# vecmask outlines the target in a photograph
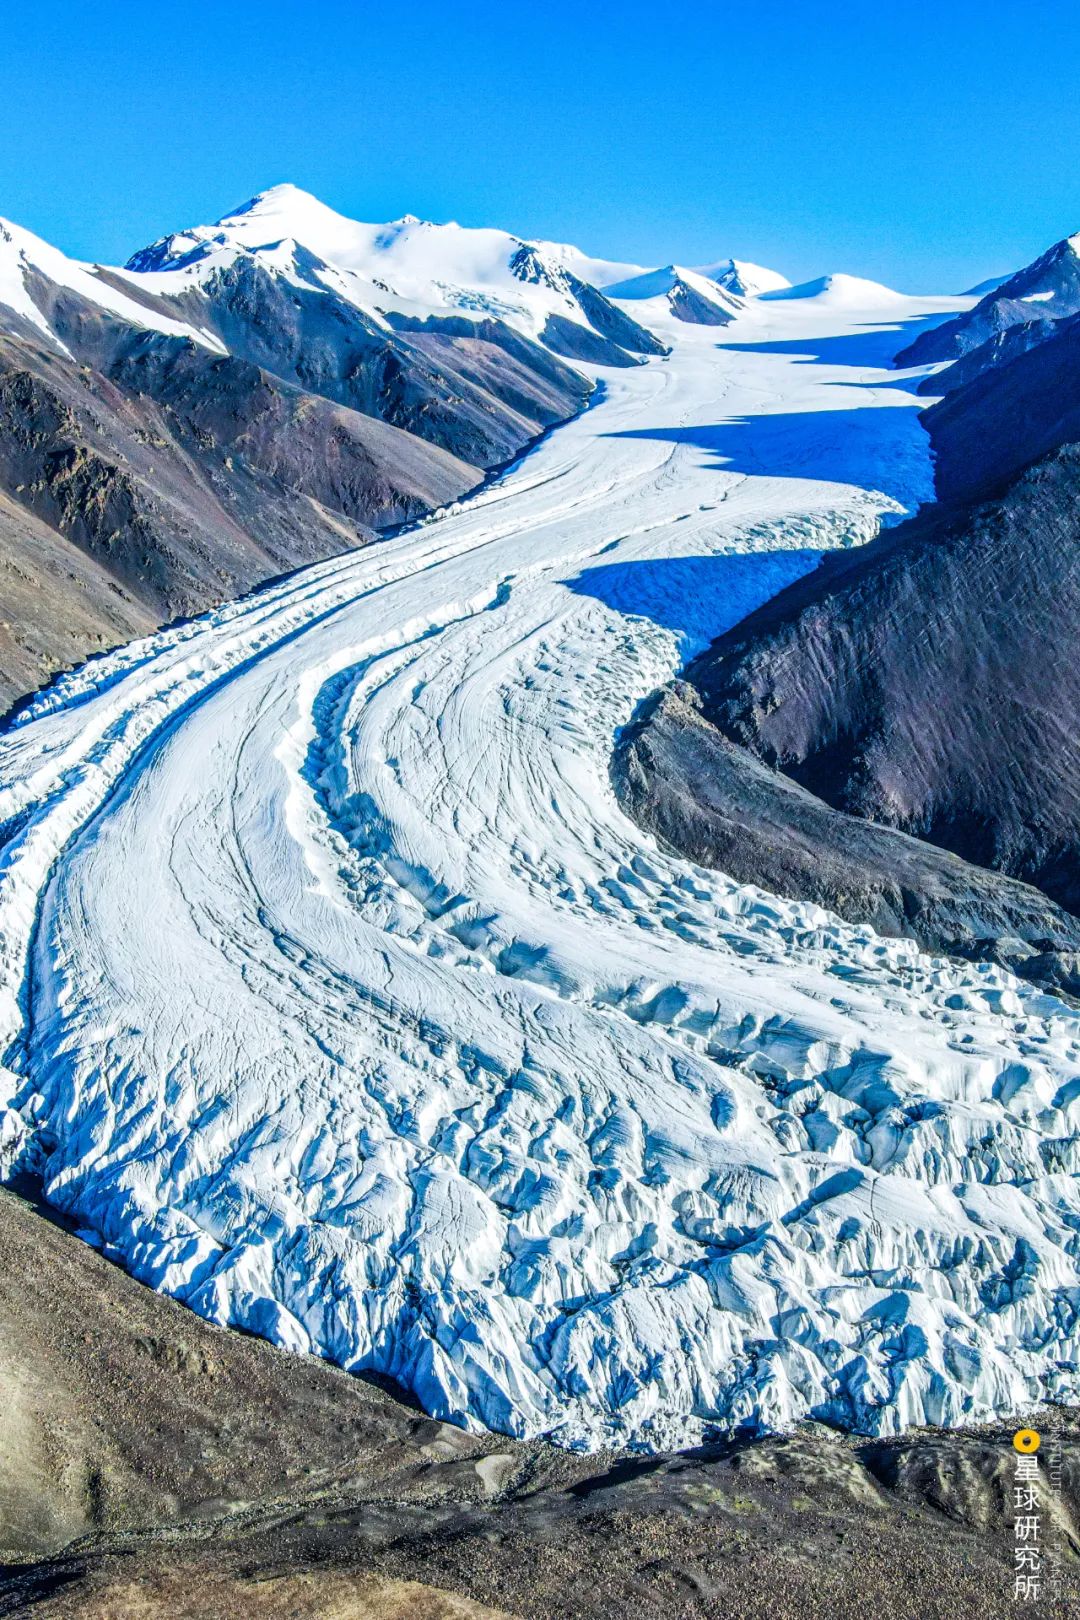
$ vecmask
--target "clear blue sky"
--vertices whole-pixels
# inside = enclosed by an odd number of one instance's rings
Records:
[[[591,252],[649,263],[698,263],[731,253],[775,266],[794,279],[841,268],[914,291],[954,289],[1020,264],[1080,223],[1080,6],[944,0],[937,4],[773,0],[773,4],[562,0],[382,5],[334,0],[224,0],[201,4],[0,0],[0,211],[81,257],[116,261],[165,231],[212,219],[266,185],[290,179],[355,217],[381,220],[409,212],[575,241]]]

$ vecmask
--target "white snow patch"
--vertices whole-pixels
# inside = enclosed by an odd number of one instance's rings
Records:
[[[26,276],[29,265],[23,249],[23,233],[7,221],[0,218],[0,305],[4,305],[42,331],[51,342],[57,343],[45,318],[31,298],[28,290]]]
[[[774,301],[812,300],[839,308],[879,308],[887,303],[904,301],[905,296],[874,281],[841,273],[835,273],[782,289],[764,292],[760,295],[763,300]]]

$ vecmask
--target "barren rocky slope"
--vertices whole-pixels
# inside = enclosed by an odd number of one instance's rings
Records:
[[[1001,492],[1027,467],[1054,449],[1080,441],[1080,321],[1079,317],[1053,325],[1050,336],[1029,348],[1020,348],[1021,334],[1011,334],[973,377],[950,390],[924,413],[923,420],[932,442],[936,466],[935,480],[938,497],[945,502],[965,502]],[[975,359],[974,355],[957,363],[957,370]]]
[[[936,511],[862,549],[832,557],[735,629],[686,670],[686,678],[701,692],[703,716],[727,735],[825,801],[875,822],[911,831],[966,858],[1036,884],[1069,909],[1080,904],[1075,874],[1080,751],[1074,730],[1079,698],[1072,632],[1080,606],[1080,565],[1076,503],[1080,448],[1062,447],[1024,476],[1003,500],[955,519]]]
[[[980,867],[903,832],[838,810],[730,739],[704,714],[702,697],[689,679],[675,683],[646,705],[620,737],[612,768],[623,806],[665,844],[705,866],[718,868],[739,882],[759,885],[773,893],[800,896],[855,920],[870,922],[883,936],[912,935],[928,950],[1001,963],[1037,983],[1080,994],[1080,921],[1034,887]]]

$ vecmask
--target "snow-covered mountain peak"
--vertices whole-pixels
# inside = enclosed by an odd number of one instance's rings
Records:
[[[834,306],[853,307],[877,307],[884,303],[903,300],[904,295],[875,281],[843,273],[832,273],[792,286],[766,292],[760,295],[765,300],[774,301],[811,299]]]
[[[371,237],[377,232],[408,228],[405,221],[396,222],[393,226],[366,226],[334,210],[312,194],[292,184],[282,184],[258,194],[216,221],[214,229],[239,246],[254,252],[287,239],[299,242],[322,258],[346,268],[360,269],[358,261],[371,252]],[[202,235],[208,228],[198,227],[195,234]]]
[[[296,260],[305,259],[300,279],[344,297],[368,314],[422,317],[448,311],[478,320],[496,318],[530,337],[554,343],[560,353],[600,356],[604,341],[638,352],[661,352],[661,345],[612,308],[596,289],[589,272],[597,266],[570,247],[531,241],[500,229],[430,222],[409,213],[391,222],[362,222],[346,217],[294,185],[285,184],[258,194],[213,224],[192,227],[163,239],[129,259],[127,269],[138,274],[184,272],[202,282],[242,254],[255,257],[264,270],[297,279]],[[552,320],[586,330],[584,341],[552,328]],[[619,270],[598,260],[600,270]],[[172,290],[158,282],[158,294]],[[618,363],[618,352],[606,350]]]
[[[702,325],[726,325],[744,306],[744,301],[716,282],[697,272],[672,263],[658,269],[642,273],[605,288],[608,297],[630,302],[662,300],[671,314],[682,321]]]
[[[225,226],[243,217],[279,219],[285,217],[297,218],[322,211],[328,213],[334,212],[312,193],[290,182],[282,182],[257,193],[223,215],[216,223]]]
[[[671,291],[685,273],[673,263],[654,270],[647,271],[606,287],[607,296],[631,300],[645,299],[660,296]]]
[[[696,273],[714,282],[738,298],[749,298],[789,288],[791,284],[781,273],[751,262],[729,258],[711,265],[697,268]]]
[[[572,276],[563,263],[549,259],[537,244],[522,242],[510,257],[509,266],[512,274],[519,280],[525,283],[546,287],[568,297],[572,296]]]

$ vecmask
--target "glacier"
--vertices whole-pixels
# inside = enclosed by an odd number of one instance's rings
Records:
[[[604,373],[592,406],[471,498],[394,538],[312,568],[85,665],[37,696],[0,735],[0,1141],[8,1163],[41,1174],[48,1199],[134,1275],[216,1321],[401,1381],[434,1416],[582,1448],[682,1446],[723,1428],[784,1429],[807,1415],[872,1434],[920,1423],[961,1424],[1080,1395],[1080,1015],[994,966],[952,963],[673,858],[623,816],[607,774],[616,731],[694,652],[836,546],[856,544],[933,492],[914,375],[884,369],[920,319],[968,307],[963,300],[915,300],[835,278],[802,296],[751,301],[722,335],[648,313],[671,357]]]

